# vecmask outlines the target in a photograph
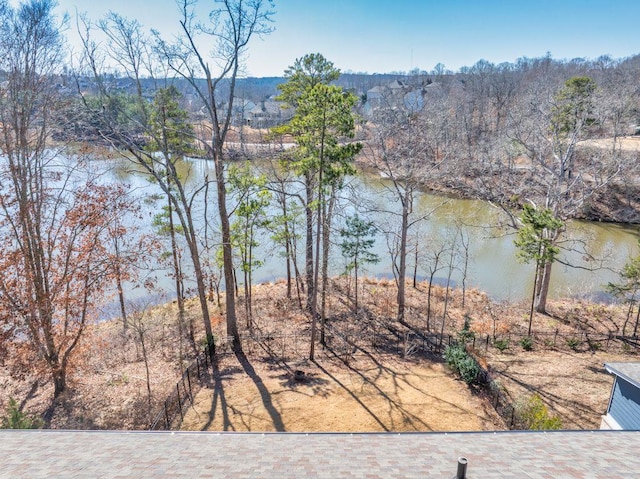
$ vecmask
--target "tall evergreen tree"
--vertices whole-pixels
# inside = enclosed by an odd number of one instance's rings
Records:
[[[552,211],[546,208],[538,209],[526,203],[521,216],[522,225],[518,231],[514,243],[518,250],[517,255],[520,260],[527,263],[534,261],[536,266],[529,320],[528,335],[531,335],[534,304],[537,297],[547,294],[548,284],[545,290],[539,279],[539,272],[548,265],[553,264],[559,253],[559,248],[554,244],[563,225],[561,221],[555,217]]]
[[[328,232],[330,228],[330,218],[327,207],[327,194],[340,184],[345,175],[355,172],[351,161],[361,148],[361,144],[343,141],[355,137],[355,118],[352,110],[357,100],[356,96],[345,92],[339,87],[322,83],[336,75],[332,64],[319,55],[312,55],[296,61],[289,79],[293,81],[290,92],[285,85],[281,87],[287,101],[295,101],[296,113],[289,123],[276,129],[276,133],[292,135],[297,147],[285,160],[284,165],[304,178],[305,189],[307,308],[312,318],[310,359],[314,358],[318,308],[317,304],[320,251],[320,243],[324,231]],[[316,222],[314,246],[314,205]],[[326,75],[315,75],[316,71],[325,71]]]

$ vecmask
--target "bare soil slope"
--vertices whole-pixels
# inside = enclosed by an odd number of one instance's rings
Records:
[[[549,350],[526,352],[522,351],[501,353],[494,351],[487,359],[491,367],[492,375],[507,392],[515,404],[535,393],[539,395],[549,409],[550,414],[560,417],[564,429],[599,429],[601,417],[606,411],[614,378],[602,367],[605,362],[626,361],[637,359],[626,354],[599,352],[593,353],[578,353],[571,351],[556,351]]]

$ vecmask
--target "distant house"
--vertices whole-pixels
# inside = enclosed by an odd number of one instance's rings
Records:
[[[428,102],[432,102],[443,95],[442,85],[435,83],[424,83],[417,85],[409,85],[399,80],[395,80],[386,85],[379,85],[367,90],[365,97],[366,101],[362,107],[361,114],[368,119],[374,119],[378,113],[388,110],[403,111],[409,114],[414,114],[422,111],[425,106]]]
[[[399,80],[393,80],[388,86],[389,89],[394,92],[398,91],[402,92],[403,90],[407,88],[407,85],[403,82]]]
[[[245,123],[250,125],[255,128],[269,128],[286,122],[293,116],[294,110],[290,108],[283,108],[283,103],[278,101],[272,96],[266,100],[255,105],[253,109],[250,110]]]
[[[408,113],[416,113],[422,110],[424,106],[424,92],[420,89],[416,89],[410,91],[404,95],[403,100],[404,106]]]
[[[366,92],[366,102],[363,107],[363,116],[366,118],[371,118],[375,116],[377,112],[390,109],[400,109],[404,108],[403,97],[408,89],[405,84],[397,80],[385,85],[381,85],[373,87]]]
[[[601,429],[609,429],[640,430],[640,362],[618,362],[614,363],[605,363],[604,366],[607,371],[615,377],[608,406],[606,413],[602,418]]]
[[[255,103],[249,100],[242,98],[234,97],[231,113],[231,120],[232,124],[237,125],[245,124],[249,116],[249,112],[255,107]],[[228,103],[223,103],[218,106],[218,118],[224,118],[227,114],[229,106]]]

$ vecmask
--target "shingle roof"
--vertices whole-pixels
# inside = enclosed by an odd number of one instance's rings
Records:
[[[458,457],[468,458],[467,479],[516,478],[608,478],[636,477],[640,468],[640,457],[637,453],[640,431],[516,432],[380,434],[194,433],[185,432],[11,431],[0,431],[0,478],[96,478],[170,477],[271,478],[368,478],[373,479],[452,478],[456,475]]]
[[[637,387],[640,388],[640,362],[612,362],[610,363],[605,363],[604,365],[606,370],[611,373],[621,377]]]

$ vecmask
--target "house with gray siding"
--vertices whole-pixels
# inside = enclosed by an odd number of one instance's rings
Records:
[[[614,381],[608,406],[606,413],[602,418],[601,429],[609,429],[640,430],[640,362],[616,362],[614,363],[605,363],[604,366],[607,371],[614,376]]]

